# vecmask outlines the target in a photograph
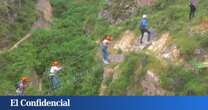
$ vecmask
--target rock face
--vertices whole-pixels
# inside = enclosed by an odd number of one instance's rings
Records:
[[[158,95],[167,95],[167,91],[163,90],[160,86],[160,82],[159,79],[154,72],[150,71],[147,71],[147,72],[144,78],[141,82],[141,84],[143,88],[143,95],[153,96]]]
[[[112,81],[118,78],[118,72],[115,72],[118,70],[119,66],[119,65],[116,66],[112,68],[113,67],[105,67],[104,70],[103,74],[103,78],[100,88],[99,95],[102,96],[108,95],[108,91],[109,81]]]
[[[137,5],[142,6],[146,6],[153,5],[155,1],[156,0],[136,0]]]
[[[113,78],[114,70],[115,69],[110,68],[106,68],[108,67],[104,68],[103,77],[102,83],[101,83],[99,95],[102,96],[107,95],[108,87],[108,86],[107,82]]]
[[[112,24],[118,24],[125,20],[131,16],[134,15],[138,7],[147,6],[147,5],[151,5],[153,4],[155,0],[106,0],[107,4],[106,8],[102,11],[101,11],[99,15],[103,18],[110,22]]]
[[[148,49],[149,50],[154,54],[159,57],[164,59],[168,61],[175,62],[180,61],[180,62],[184,60],[181,57],[181,53],[176,44],[172,43],[171,41],[172,41],[171,37],[169,33],[164,33],[166,34],[163,34],[161,38],[158,40],[151,43],[153,44],[149,46]]]
[[[107,5],[108,4],[104,10],[100,12],[100,16],[107,20],[108,21],[112,24],[118,24],[122,22],[124,20],[128,18],[132,15],[133,15],[137,8],[136,5],[135,1],[119,0],[108,0],[107,3],[108,1]]]
[[[150,39],[150,41],[147,41],[148,35],[149,34],[145,33],[142,41],[144,42],[141,45],[140,43],[141,37],[142,36],[138,37],[140,35],[136,35],[133,31],[128,30],[121,34],[120,39],[121,37],[121,39],[117,41],[113,47],[113,48],[117,50],[121,50],[123,52],[133,52],[144,49],[145,48],[149,46],[150,46],[152,41],[156,40],[157,36],[157,33],[155,29],[150,29],[151,34]]]
[[[111,55],[110,58],[111,63],[122,63],[120,62],[124,61],[125,57],[123,54],[117,54],[115,55]]]
[[[207,60],[208,58],[208,53],[202,48],[198,48],[194,50],[194,52],[195,58],[196,58],[201,61]]]
[[[135,36],[134,32],[128,30],[126,31],[121,35],[121,39],[117,41],[113,47],[115,49],[120,50],[124,52],[128,52],[131,51],[132,47],[132,46],[136,40],[136,34]]]
[[[52,21],[53,12],[52,11],[52,7],[49,0],[38,0],[37,3],[37,5],[36,6],[39,13],[39,17],[37,21],[34,23],[33,28],[45,28],[49,27],[49,26]]]
[[[123,52],[129,52],[141,50],[145,48],[146,48],[152,53],[156,56],[157,56],[166,60],[166,61],[175,62],[182,62],[183,60],[181,57],[181,53],[179,49],[176,44],[172,42],[172,39],[169,33],[164,33],[157,41],[156,38],[156,31],[152,29],[153,36],[152,34],[150,42],[147,42],[147,36],[145,33],[143,40],[143,44],[141,44],[139,43],[139,39],[134,32],[128,30],[121,34],[121,39],[116,42],[115,43],[113,47],[113,48],[117,50],[121,50]]]
[[[119,50],[123,52],[130,52],[135,51],[142,50],[145,48],[150,51],[153,55],[166,60],[166,61],[171,62],[177,63],[178,62],[183,62],[183,58],[181,58],[181,54],[180,50],[174,42],[171,41],[173,41],[169,33],[164,33],[157,41],[156,36],[158,35],[154,34],[157,32],[155,31],[151,32],[155,35],[151,35],[151,39],[150,42],[147,42],[147,36],[145,33],[143,40],[143,44],[141,44],[139,43],[139,39],[134,32],[128,30],[121,34],[121,39],[116,42],[115,43],[113,47],[114,49]],[[204,55],[203,57],[205,57]]]
[[[136,52],[144,51],[147,54],[154,56],[159,59],[165,62],[175,63],[175,64],[183,62],[183,57],[182,59],[180,50],[175,43],[174,43],[172,38],[168,32],[163,34],[162,34],[160,38],[157,38],[156,30],[152,30],[151,33],[153,33],[151,36],[150,42],[147,41],[147,35],[144,35],[143,44],[138,44],[139,40],[137,36],[133,31],[128,30],[121,34],[121,35],[119,40],[114,43],[113,48],[117,50],[120,50],[126,54],[133,51]],[[136,80],[136,84],[132,86],[132,85],[128,87],[127,95],[135,95],[142,92],[144,96],[145,95],[153,96],[158,95],[168,95],[172,94],[170,92],[163,89],[160,85],[160,80],[156,73],[153,72],[154,68],[147,68],[149,69],[144,76],[144,79],[143,77],[137,81]],[[113,73],[111,72],[104,72],[109,79],[115,80],[118,76],[116,67],[115,66],[113,77],[112,75],[108,75],[105,73]],[[202,50],[196,50],[197,55],[204,53]],[[139,47],[141,46],[145,46],[145,50],[141,49],[135,49],[135,47]],[[100,86],[104,88],[103,92],[105,90],[107,86]],[[142,88],[143,89],[138,89],[138,88]],[[206,61],[205,64],[207,65]]]
[[[174,43],[173,46],[172,44],[169,48],[165,48],[167,49],[162,53],[162,58],[166,59],[167,60],[173,62],[177,62],[175,61],[179,60],[180,56],[180,51]]]
[[[167,44],[170,39],[170,34],[168,33],[164,33],[166,34],[163,34],[161,38],[159,40],[152,42],[152,44],[148,49],[152,51],[153,53],[157,53],[158,54],[163,52],[161,51],[163,51],[167,48],[165,48]]]

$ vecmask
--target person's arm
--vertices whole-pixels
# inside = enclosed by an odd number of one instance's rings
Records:
[[[63,67],[58,67],[58,71],[60,71],[62,68]]]
[[[63,67],[56,67],[53,69],[57,72],[56,73],[60,71],[62,68]]]

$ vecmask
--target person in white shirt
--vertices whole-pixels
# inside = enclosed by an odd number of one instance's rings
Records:
[[[58,72],[62,69],[61,65],[59,61],[54,61],[52,64],[51,68],[50,69],[50,74],[49,74],[51,82],[52,88],[52,89],[56,89],[56,88],[60,87],[60,81],[58,76]]]

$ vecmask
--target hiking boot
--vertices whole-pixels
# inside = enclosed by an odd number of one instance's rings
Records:
[[[109,64],[109,61],[103,60],[104,65],[105,64]]]

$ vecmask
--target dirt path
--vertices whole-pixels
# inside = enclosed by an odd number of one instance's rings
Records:
[[[39,28],[47,28],[49,27],[51,22],[52,22],[52,15],[53,17],[52,7],[49,0],[38,0],[36,5],[36,9],[38,10],[39,15],[38,19],[33,25],[31,29],[32,30]],[[31,31],[28,33],[21,39],[17,42],[11,47],[9,49],[1,50],[0,49],[0,54],[1,54],[12,51],[16,48],[18,48],[19,45],[32,36],[32,31]]]

